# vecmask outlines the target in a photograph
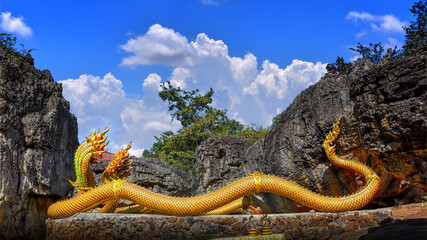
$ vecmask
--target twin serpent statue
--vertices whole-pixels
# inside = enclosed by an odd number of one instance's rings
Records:
[[[72,185],[78,188],[78,193],[73,198],[57,202],[50,206],[47,213],[49,218],[65,218],[80,212],[88,211],[105,203],[98,212],[107,213],[146,213],[152,211],[163,214],[172,215],[208,215],[227,214],[242,207],[244,197],[254,193],[265,192],[274,193],[293,200],[303,205],[318,211],[329,212],[339,212],[360,209],[371,201],[380,188],[381,181],[372,169],[360,162],[342,158],[336,154],[334,142],[340,133],[340,125],[342,118],[341,116],[326,137],[323,146],[327,156],[331,163],[339,167],[351,170],[362,175],[365,180],[365,185],[356,192],[342,197],[333,197],[317,194],[295,183],[276,176],[262,174],[257,172],[233,182],[222,188],[210,193],[193,197],[173,197],[156,193],[122,180],[129,175],[131,167],[127,151],[131,148],[131,143],[125,148],[120,150],[102,174],[102,184],[96,187],[95,178],[89,166],[98,160],[108,144],[105,134],[109,129],[108,124],[103,132],[97,131],[89,135],[76,151],[74,160],[76,175],[76,182],[70,181]],[[137,204],[133,206],[122,208],[118,207],[119,199],[125,199]]]

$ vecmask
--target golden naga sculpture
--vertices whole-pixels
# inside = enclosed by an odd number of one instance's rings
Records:
[[[141,213],[151,211],[172,215],[193,215],[216,214],[226,214],[236,209],[241,208],[244,203],[243,197],[254,193],[265,192],[274,193],[293,200],[303,205],[318,211],[331,212],[337,212],[353,210],[361,208],[371,201],[380,188],[380,180],[373,170],[364,164],[356,161],[346,160],[336,155],[334,142],[340,132],[341,117],[333,126],[332,130],[327,136],[324,142],[324,149],[331,163],[339,167],[349,169],[362,175],[365,179],[365,185],[358,191],[348,196],[338,197],[324,196],[313,192],[295,183],[276,176],[266,175],[257,172],[236,181],[212,193],[187,198],[173,197],[155,193],[133,184],[127,182],[122,179],[129,174],[130,163],[127,159],[129,146],[116,154],[115,158],[105,171],[103,175],[103,184],[96,187],[92,172],[89,167],[91,163],[95,162],[102,152],[107,151],[103,148],[108,144],[104,135],[108,130],[108,125],[102,133],[96,132],[81,144],[76,153],[75,162],[77,181],[71,183],[79,189],[79,193],[73,198],[55,203],[48,208],[48,216],[52,218],[63,218],[71,216],[76,213],[89,210],[101,204],[106,203],[100,212],[132,212],[137,211]],[[116,209],[118,199],[126,199],[140,206],[126,209]]]

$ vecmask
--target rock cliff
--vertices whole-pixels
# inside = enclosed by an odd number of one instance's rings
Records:
[[[277,175],[294,181],[319,193],[335,196],[345,195],[354,192],[363,184],[363,180],[353,172],[330,166],[322,147],[325,136],[335,121],[342,115],[344,119],[342,126],[342,132],[338,139],[337,153],[365,163],[372,167],[382,179],[383,186],[374,203],[378,206],[391,205],[401,203],[422,202],[422,196],[426,196],[427,142],[426,102],[427,98],[427,52],[425,47],[413,52],[411,56],[395,61],[391,61],[385,58],[381,64],[373,65],[368,59],[360,60],[356,63],[355,69],[349,76],[339,75],[326,75],[319,82],[300,93],[275,123],[266,138],[252,145],[243,140],[229,137],[208,139],[197,150],[198,156],[195,161],[198,177],[194,178],[198,191],[204,192],[255,171]],[[287,199],[270,194],[260,194],[256,197],[266,210],[272,212],[293,212],[308,210]]]
[[[219,138],[211,138],[202,143],[196,150],[197,156],[193,164],[197,177],[194,178],[193,187],[196,189],[197,193],[204,193],[215,189],[235,180],[240,177],[250,172],[245,172],[246,168],[251,165],[243,152],[252,144],[246,139],[228,136],[222,136]]]
[[[76,117],[69,112],[69,104],[62,96],[62,88],[60,84],[55,83],[49,71],[40,71],[18,53],[0,49],[0,56],[0,239],[43,239],[45,235],[45,226],[47,206],[73,189],[67,180],[73,178],[73,156],[78,143]]]

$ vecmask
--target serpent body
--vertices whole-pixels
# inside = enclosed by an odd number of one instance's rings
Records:
[[[334,197],[324,196],[313,192],[295,183],[276,176],[266,175],[259,173],[254,173],[248,176],[238,180],[214,192],[207,194],[193,197],[185,198],[174,197],[158,194],[133,184],[120,180],[115,180],[104,184],[68,200],[58,202],[50,206],[48,210],[48,216],[51,218],[62,218],[71,216],[92,206],[96,206],[104,202],[114,200],[125,199],[157,212],[174,215],[199,215],[212,213],[226,205],[232,205],[237,202],[243,197],[254,193],[263,192],[267,192],[274,193],[293,200],[305,206],[319,211],[330,212],[338,212],[358,209],[369,203],[374,197],[380,188],[381,183],[379,177],[367,166],[359,162],[343,159],[335,154],[335,147],[331,145],[338,135],[340,131],[339,126],[341,117],[326,138],[324,144],[325,152],[332,163],[340,167],[350,169],[364,176],[365,178],[365,186],[357,192],[347,196],[341,197]]]

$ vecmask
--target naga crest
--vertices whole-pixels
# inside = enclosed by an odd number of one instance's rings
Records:
[[[92,133],[90,133],[88,137],[86,137],[84,144],[85,142],[91,145],[92,149],[91,154],[92,152],[91,164],[95,162],[101,155],[102,153],[107,151],[109,149],[105,149],[105,148],[109,143],[109,141],[106,142],[107,138],[107,136],[103,136],[109,131],[109,122],[106,127],[105,126],[104,131],[100,132],[100,130],[95,131]]]
[[[72,185],[78,187],[79,191],[84,192],[88,190],[93,189],[96,185],[92,170],[90,169],[90,165],[98,161],[101,157],[103,153],[107,151],[106,147],[109,143],[105,134],[109,131],[109,124],[107,124],[103,131],[98,130],[91,133],[79,147],[76,152],[74,161],[75,165],[76,178],[77,178],[76,182],[70,181]],[[130,165],[131,163],[128,158],[129,153],[127,153],[131,146],[130,142],[125,149],[122,148],[118,153],[114,155],[114,158],[104,171],[102,178],[102,183],[107,183],[116,180],[122,179],[128,176],[131,168]]]

